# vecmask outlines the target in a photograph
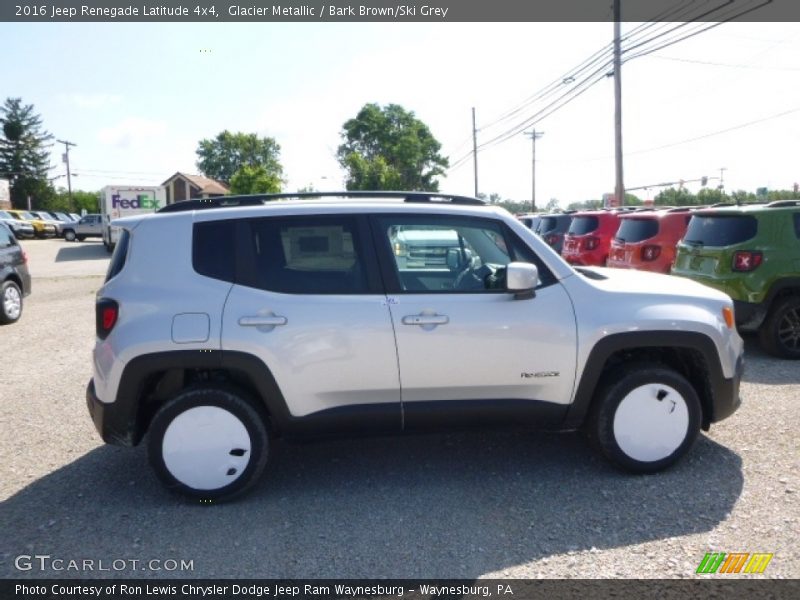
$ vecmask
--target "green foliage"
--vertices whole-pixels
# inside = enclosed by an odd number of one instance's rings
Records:
[[[33,206],[38,206],[47,201],[54,193],[47,179],[47,169],[49,165],[49,146],[53,136],[42,129],[42,118],[35,113],[33,105],[22,105],[22,98],[7,98],[0,110],[0,125],[2,125],[2,137],[0,137],[0,177],[11,179],[11,197],[12,205],[17,208],[27,208],[27,197],[31,197]]]
[[[696,196],[684,188],[675,188],[671,187],[661,191],[654,199],[654,204],[658,206],[689,206],[702,204],[698,200]]]
[[[230,190],[232,194],[277,193],[281,191],[281,181],[279,177],[268,172],[266,168],[262,165],[252,166],[245,165],[238,169],[231,178],[230,185]]]
[[[574,202],[569,204],[567,208],[569,210],[594,210],[602,208],[603,204],[602,200],[586,200],[581,202]]]
[[[64,188],[59,188],[49,201],[43,208],[47,210],[65,212],[74,212],[80,214],[81,210],[85,209],[87,213],[97,213],[100,209],[100,191],[92,191],[72,190],[73,207],[70,204],[68,191]]]
[[[279,182],[279,187],[283,182],[283,168],[279,161],[280,147],[273,138],[266,137],[260,138],[254,133],[248,134],[239,132],[233,133],[226,130],[220,133],[213,139],[204,139],[199,142],[196,152],[198,159],[196,165],[203,175],[230,184],[235,173],[244,167],[262,167],[266,172],[268,176]]]
[[[441,144],[434,138],[427,126],[415,117],[413,113],[394,103],[382,108],[372,102],[362,107],[357,116],[344,123],[341,135],[344,143],[339,146],[337,156],[340,164],[348,173],[346,184],[347,190],[406,190],[439,191],[438,178],[449,165],[448,159],[440,155]]]

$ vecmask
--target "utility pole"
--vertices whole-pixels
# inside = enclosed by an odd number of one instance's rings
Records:
[[[614,16],[614,84],[615,114],[615,195],[619,207],[624,205],[623,161],[622,140],[621,73],[621,0],[614,0],[613,12]]]
[[[476,118],[476,114],[474,106],[472,109],[473,141],[473,152],[474,174],[474,194],[476,198],[478,194],[478,180],[477,157],[477,139]]]
[[[531,137],[532,143],[532,200],[531,202],[532,212],[536,211],[536,196],[535,173],[536,155],[535,151],[536,143],[535,145],[536,140],[541,138],[544,134],[544,132],[534,130],[530,132],[523,132],[527,135]]]
[[[724,167],[722,167],[721,169],[720,167],[719,189],[722,190],[724,189],[724,171],[728,169]]]
[[[71,176],[69,158],[69,150],[70,146],[77,146],[73,143],[65,140],[56,140],[57,142],[65,145],[65,152],[63,156],[63,160],[66,164],[67,173],[68,195],[70,210],[74,212],[75,209],[73,201],[71,186]]]

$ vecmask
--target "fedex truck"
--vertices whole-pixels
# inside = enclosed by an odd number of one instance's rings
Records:
[[[101,192],[100,207],[103,218],[103,243],[110,253],[113,249],[119,236],[119,228],[112,225],[112,220],[128,216],[153,212],[166,205],[166,188],[162,186],[106,186]]]

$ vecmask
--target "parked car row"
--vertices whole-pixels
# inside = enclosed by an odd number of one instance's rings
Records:
[[[736,325],[743,331],[757,331],[763,348],[771,354],[785,358],[800,359],[800,200],[784,200],[775,202],[743,205],[720,204],[709,207],[630,210],[601,210],[539,215],[535,231],[566,260],[575,266],[600,266],[644,270],[687,277],[727,293],[734,300]]]
[[[81,218],[78,214],[53,211],[40,211],[13,209],[0,210],[0,220],[9,226],[16,239],[32,238],[63,237],[72,224],[78,222]]]

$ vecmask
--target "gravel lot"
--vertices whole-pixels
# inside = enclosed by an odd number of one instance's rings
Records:
[[[4,356],[0,394],[0,498],[0,577],[149,576],[319,578],[405,577],[414,578],[691,577],[706,551],[775,553],[763,577],[800,578],[800,455],[796,428],[800,420],[800,364],[770,359],[749,339],[742,409],[701,437],[688,459],[664,474],[636,477],[622,474],[607,465],[575,434],[468,434],[366,439],[277,446],[267,476],[253,492],[233,504],[205,506],[189,504],[164,491],[151,472],[143,450],[103,446],[87,414],[83,390],[91,374],[90,350],[93,343],[94,293],[101,284],[108,257],[99,241],[76,244],[52,240],[24,242],[35,281],[20,323],[0,328]],[[141,565],[110,571],[17,571],[13,561],[20,554],[45,554],[53,558],[137,561],[193,560],[192,571],[144,571]]]

